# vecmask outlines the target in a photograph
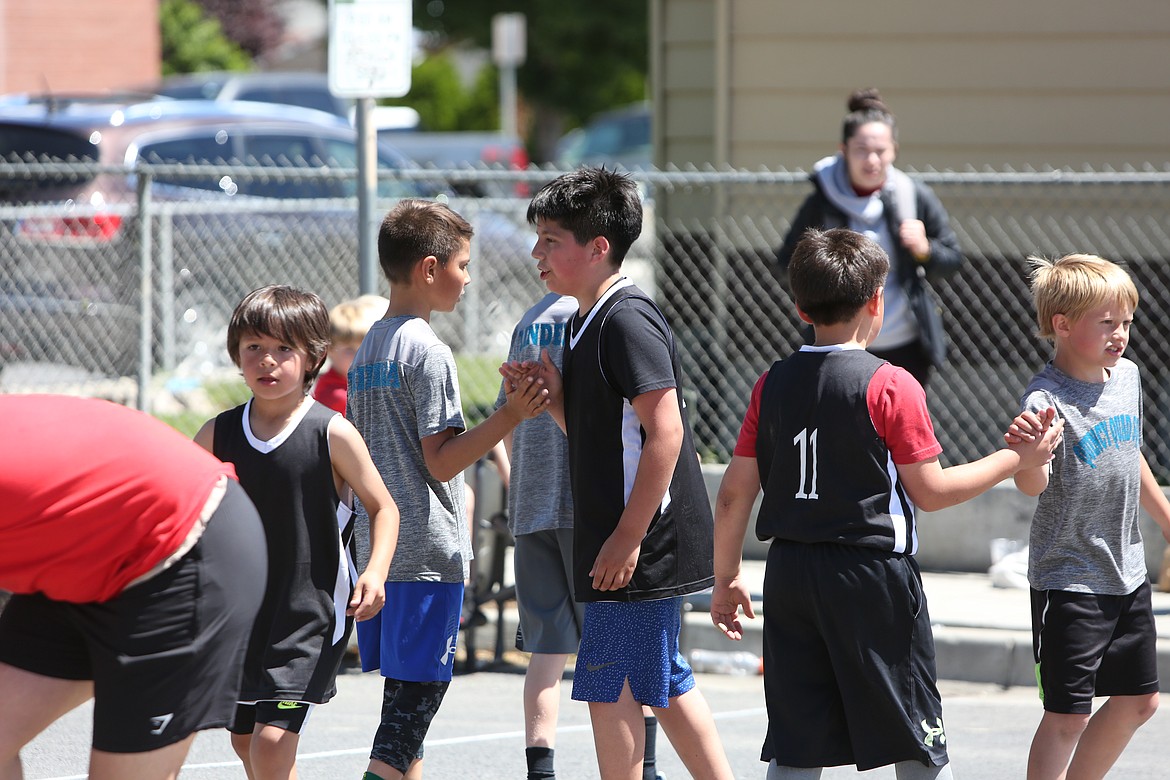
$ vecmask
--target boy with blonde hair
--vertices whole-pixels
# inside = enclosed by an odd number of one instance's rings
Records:
[[[327,353],[328,366],[321,374],[313,388],[313,398],[341,414],[345,414],[347,395],[347,375],[356,353],[369,328],[385,314],[390,302],[383,296],[368,294],[336,304],[329,312],[331,342]]]
[[[1064,423],[1065,437],[1050,463],[1017,472],[1014,482],[1023,493],[1040,496],[1030,532],[1029,567],[1036,674],[1045,712],[1033,739],[1028,764],[1028,780],[1103,778],[1137,730],[1157,710],[1159,683],[1156,660],[1156,634],[1143,544],[1138,525],[1139,507],[1145,509],[1170,539],[1170,506],[1142,454],[1143,403],[1138,367],[1124,356],[1139,295],[1131,278],[1122,267],[1096,256],[1072,253],[1054,261],[1033,257],[1032,288],[1040,336],[1055,343],[1054,357],[1030,382],[1021,400],[1024,413],[1053,406]],[[1092,715],[1094,695],[1110,698]]]
[[[385,681],[381,722],[374,739],[365,780],[390,780],[422,777],[422,744],[451,680],[469,563],[472,551],[464,501],[463,472],[524,420],[544,411],[548,395],[535,378],[523,378],[506,386],[506,402],[478,426],[465,428],[453,351],[431,329],[432,313],[453,311],[469,281],[471,224],[442,203],[405,198],[386,215],[378,234],[378,260],[390,284],[391,302],[385,317],[371,327],[351,365],[347,414],[367,440],[374,461],[401,508],[402,530],[386,587],[386,606],[379,616],[359,625],[358,635],[363,671],[379,669]]]
[[[971,463],[942,468],[923,388],[909,372],[865,351],[883,323],[888,258],[877,242],[847,229],[809,230],[795,249],[788,271],[799,317],[814,327],[815,342],[775,364],[757,382],[715,504],[715,586],[711,603],[712,622],[734,641],[743,638],[738,609],[754,618],[748,587],[741,578],[742,547],[751,508],[762,486],[764,494],[756,524],[757,537],[770,541],[764,585],[764,686],[769,722],[760,760],[769,762],[768,780],[817,780],[823,767],[853,764],[861,771],[893,763],[898,780],[942,780],[951,776],[929,615],[917,562],[916,508],[935,511],[977,496],[1020,469],[1045,463],[1061,431],[1044,409],[1015,424],[1044,431]]]

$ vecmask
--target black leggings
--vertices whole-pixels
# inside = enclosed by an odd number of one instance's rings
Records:
[[[413,761],[423,758],[423,743],[431,722],[439,708],[449,685],[449,681],[417,682],[385,678],[381,721],[375,736],[370,758],[385,763],[405,775]]]

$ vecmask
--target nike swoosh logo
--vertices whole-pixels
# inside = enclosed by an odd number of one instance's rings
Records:
[[[617,663],[617,661],[608,662],[599,664],[586,663],[586,670],[589,672],[596,672],[613,665]]]
[[[303,706],[304,702],[294,701],[279,701],[277,705],[277,709],[297,709]]]

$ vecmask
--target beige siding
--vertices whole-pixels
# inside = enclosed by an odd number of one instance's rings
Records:
[[[709,159],[713,140],[713,108],[715,97],[714,68],[713,3],[708,0],[652,0],[659,11],[651,16],[661,25],[654,36],[662,50],[651,55],[661,64],[654,90],[656,96],[654,108],[658,124],[656,149],[659,166],[675,160],[682,163],[702,157]]]
[[[903,166],[928,168],[1164,165],[1170,155],[1170,4],[1164,0],[1126,0],[1108,4],[1083,0],[982,0],[978,3],[930,0],[892,0],[862,5],[845,0],[736,0],[729,2],[727,84],[718,84],[714,17],[720,1],[660,0],[662,86],[657,92],[662,162],[703,164],[720,159],[715,130],[723,118],[728,129],[727,162],[736,167],[806,168],[837,146],[847,93],[859,86],[878,86],[900,122]],[[727,117],[717,116],[722,93]]]

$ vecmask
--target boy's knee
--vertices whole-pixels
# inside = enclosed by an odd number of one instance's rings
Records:
[[[1083,733],[1092,715],[1088,713],[1062,713],[1046,712],[1043,718],[1042,728],[1061,737],[1077,739]]]
[[[1112,697],[1110,701],[1121,708],[1135,724],[1135,726],[1139,726],[1153,717],[1159,707],[1159,693],[1135,696]]]

